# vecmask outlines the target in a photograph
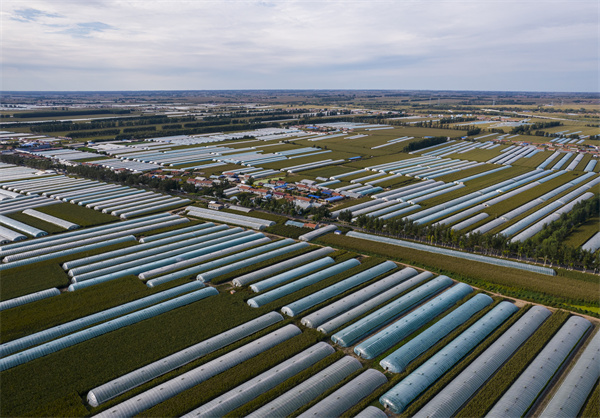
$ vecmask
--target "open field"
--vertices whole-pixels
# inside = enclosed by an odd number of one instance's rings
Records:
[[[37,208],[35,209],[39,211],[77,224],[83,227],[87,227],[115,222],[119,219],[109,214],[106,214],[86,208],[83,206],[67,203],[60,203],[58,204]]]

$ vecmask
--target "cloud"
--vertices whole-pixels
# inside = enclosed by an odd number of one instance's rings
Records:
[[[486,0],[425,0],[408,2],[335,0],[325,1],[306,0],[262,1],[257,0],[201,1],[158,0],[142,2],[121,0],[67,1],[28,0],[28,9],[23,9],[21,0],[3,0],[2,24],[4,84],[12,89],[45,90],[78,89],[93,90],[275,88],[352,88],[593,91],[598,90],[598,2],[589,0],[571,2],[528,0],[518,2]]]
[[[60,32],[61,33],[68,34],[78,38],[89,37],[92,33],[97,32],[103,32],[115,29],[113,26],[106,24],[102,22],[87,22],[85,23],[78,23],[71,27]]]
[[[22,9],[18,9],[13,11],[14,15],[10,19],[21,22],[34,22],[44,17],[53,18],[58,18],[62,17],[60,14],[50,13],[40,10],[32,8],[26,8]]]

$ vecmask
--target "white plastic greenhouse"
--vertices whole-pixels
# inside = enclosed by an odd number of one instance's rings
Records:
[[[397,267],[395,263],[388,260],[378,265],[356,274],[294,302],[283,307],[280,312],[292,317],[296,316],[310,308],[352,288],[368,281],[378,276],[389,272]]]
[[[357,372],[362,368],[362,364],[356,359],[349,356],[345,356],[333,364],[327,367],[308,379],[278,397],[247,416],[247,418],[265,418],[269,417],[276,418],[290,415],[305,405],[309,403],[353,373]]]
[[[321,333],[329,334],[337,329],[368,311],[388,301],[412,287],[425,281],[434,275],[429,272],[423,272],[391,288],[384,292],[373,297],[349,310],[341,309],[342,313],[323,323],[317,328]],[[331,306],[336,308],[335,311],[339,311],[341,308],[337,302]],[[402,272],[398,272],[397,274],[402,274]]]
[[[600,333],[596,331],[596,335],[591,340],[571,370],[562,382],[542,413],[541,416],[545,417],[568,418],[580,416],[580,411],[593,389],[595,383],[600,377]]]
[[[407,365],[455,329],[467,321],[472,316],[491,304],[493,301],[488,295],[479,294],[464,303],[401,347],[380,361],[380,365],[386,370],[396,373],[400,373],[406,369]]]
[[[51,341],[46,343],[0,359],[0,372],[43,356],[45,356],[68,347],[115,330],[161,314],[177,308],[219,293],[215,288],[204,288],[175,298],[108,321],[57,339]]]
[[[540,306],[534,306],[505,332],[488,348],[447,385],[416,414],[414,418],[439,418],[453,416],[480,388],[515,352],[540,326],[551,314],[549,310]]]
[[[226,414],[256,398],[289,378],[294,376],[336,351],[331,346],[323,342],[319,342],[300,353],[281,363],[205,404],[183,416],[183,418],[208,417],[224,416]]]
[[[575,316],[569,318],[554,336],[517,379],[496,403],[485,417],[493,417],[522,416],[526,414],[541,392],[566,358],[591,325],[589,321],[581,317]]]
[[[296,280],[290,283],[286,284],[262,294],[254,297],[247,300],[248,305],[254,308],[257,308],[266,304],[274,301],[311,285],[319,282],[337,274],[348,270],[361,264],[357,259],[353,258],[336,264],[317,272]]]
[[[359,344],[354,348],[354,352],[359,356],[366,359],[372,359],[388,350],[415,331],[443,312],[448,309],[460,300],[472,292],[472,288],[464,283],[459,283],[429,301],[384,329],[368,338]]]
[[[348,347],[371,333],[375,330],[379,328],[393,320],[436,293],[452,285],[453,281],[448,276],[438,276],[438,277],[422,285],[403,296],[393,301],[347,327],[335,333],[331,338],[335,343],[342,347]]]
[[[340,416],[346,411],[368,396],[379,387],[387,383],[387,379],[384,374],[373,369],[367,369],[367,370],[301,414],[297,418],[322,417],[335,417]]]
[[[380,402],[383,406],[388,407],[395,413],[401,413],[417,397],[458,362],[462,358],[482,341],[495,329],[519,309],[511,302],[501,302],[494,308],[425,362],[390,390],[380,397]]]
[[[378,280],[374,283],[318,310],[307,316],[303,317],[301,323],[310,328],[316,328],[323,323],[333,317],[357,306],[363,303],[376,295],[381,293],[399,284],[416,275],[417,271],[412,268],[408,267]]]
[[[289,269],[327,255],[335,251],[330,247],[324,247],[292,258],[243,275],[235,278],[232,282],[234,286],[239,287],[249,284],[284,270],[288,270]]]

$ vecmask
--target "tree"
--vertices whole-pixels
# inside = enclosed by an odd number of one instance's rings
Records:
[[[350,210],[342,210],[338,216],[338,219],[341,221],[347,222],[351,222],[352,218],[352,211]]]

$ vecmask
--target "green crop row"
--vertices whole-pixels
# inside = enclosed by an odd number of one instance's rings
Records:
[[[582,407],[581,416],[583,418],[596,418],[600,417],[600,381],[595,383],[596,384],[592,392],[583,408]]]
[[[363,261],[361,265],[352,268],[344,272],[339,273],[328,278],[278,299],[263,306],[264,308],[268,308],[271,310],[277,310],[286,305],[292,302],[300,299],[322,289],[338,282],[339,281],[365,270],[382,261],[382,259],[370,258]],[[246,289],[247,299],[256,295],[256,294]],[[322,305],[318,305],[305,312],[307,313]],[[345,260],[335,260],[338,263]],[[331,300],[324,303],[331,303]]]
[[[336,351],[324,359],[318,362],[314,365],[294,376],[272,389],[266,392],[255,399],[236,409],[225,415],[227,417],[239,417],[246,416],[255,410],[292,389],[307,379],[318,373],[344,356],[344,353],[340,351]]]
[[[525,369],[569,317],[569,313],[565,311],[555,311],[540,327],[517,351],[502,367],[471,399],[458,413],[457,416],[466,418],[476,416],[483,416],[496,402]]]
[[[302,248],[289,253],[278,256],[250,266],[245,267],[223,275],[217,278],[210,281],[215,284],[219,284],[230,281],[237,277],[263,268],[292,258],[309,252],[309,251],[317,249],[313,245],[308,247]]]

